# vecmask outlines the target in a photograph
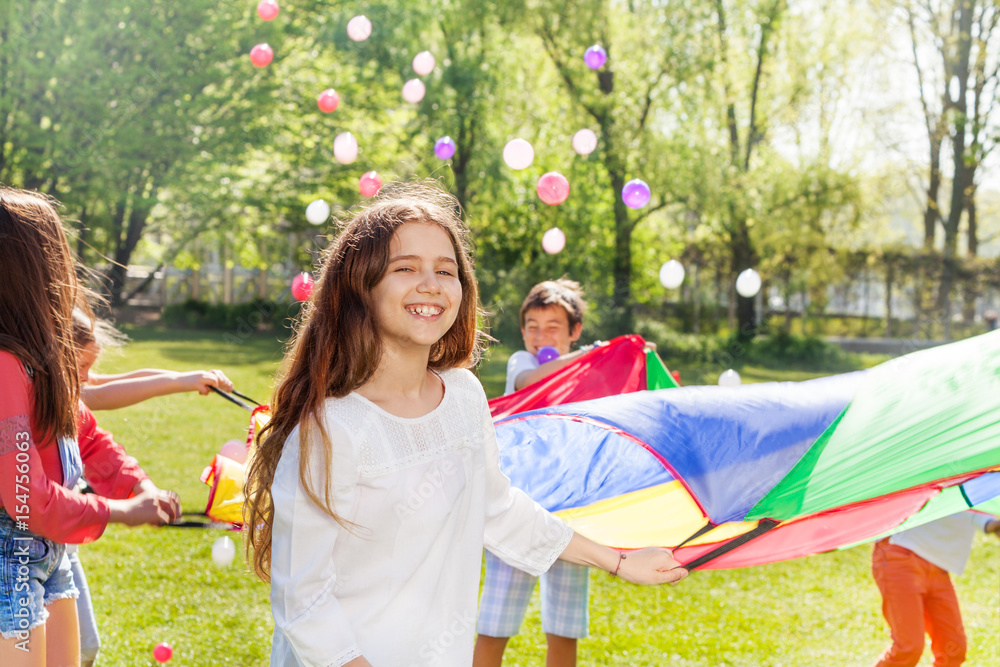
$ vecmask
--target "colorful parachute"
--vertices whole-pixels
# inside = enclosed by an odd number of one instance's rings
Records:
[[[244,464],[217,453],[208,467],[202,472],[201,481],[210,486],[210,489],[205,514],[215,522],[238,524],[242,522],[242,510],[244,498],[243,490],[246,469],[249,464],[249,460]],[[268,406],[264,405],[252,409],[247,439],[247,445],[252,457],[254,440],[257,433],[270,419]]]
[[[551,395],[553,406],[518,413],[519,406],[536,407],[547,399],[533,386],[492,403],[501,451],[501,466],[513,482],[584,535],[622,549],[658,545],[674,548],[677,560],[692,568],[744,567],[836,549],[913,526],[1000,497],[1000,455],[1000,332],[908,355],[866,371],[797,383],[769,383],[729,388],[710,386],[641,391],[643,374],[635,369],[649,358],[635,352],[635,336],[598,349],[560,372],[580,386]],[[584,368],[598,368],[623,351],[624,344],[634,363],[607,363],[625,370],[604,386],[613,395],[572,404],[567,401],[597,392]]]

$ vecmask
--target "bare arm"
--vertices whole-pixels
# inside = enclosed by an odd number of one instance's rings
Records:
[[[175,521],[181,514],[181,506],[179,498],[175,492],[158,489],[149,479],[141,481],[133,488],[137,496],[124,500],[107,499],[110,512],[109,522],[135,526],[146,524],[159,525]]]
[[[589,348],[574,351],[545,363],[533,370],[521,372],[516,378],[514,385],[516,390],[520,390],[529,385],[539,381],[561,369],[590,351]]]
[[[652,547],[629,552],[625,552],[601,545],[575,532],[570,542],[559,558],[569,562],[601,568],[634,584],[649,584],[676,583],[688,575],[688,571],[684,569],[674,560],[670,551],[662,548]]]
[[[184,373],[165,371],[130,378],[105,381],[95,386],[89,385],[84,386],[81,393],[84,402],[91,410],[105,410],[123,408],[158,396],[189,391],[197,391],[204,396],[211,391],[210,387],[216,387],[225,391],[232,391],[233,384],[220,369],[211,371],[195,371]]]
[[[88,385],[96,386],[115,381],[153,376],[172,372],[161,369],[137,369],[137,370],[116,374],[99,374],[92,371],[89,374]]]

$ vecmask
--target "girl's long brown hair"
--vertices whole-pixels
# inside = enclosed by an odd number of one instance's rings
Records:
[[[431,183],[389,184],[373,203],[356,213],[325,253],[319,278],[287,348],[280,379],[271,401],[272,418],[258,435],[256,449],[248,471],[245,487],[244,522],[248,535],[246,542],[247,556],[259,578],[269,581],[274,507],[270,490],[285,443],[294,428],[299,425],[299,479],[309,497],[341,525],[349,527],[332,506],[328,473],[324,489],[314,489],[308,474],[312,425],[319,426],[323,470],[329,471],[333,448],[319,418],[326,398],[343,397],[372,378],[384,353],[372,293],[387,272],[391,238],[401,225],[413,222],[437,224],[450,235],[458,263],[462,297],[456,322],[430,352],[429,367],[435,369],[473,366],[479,359],[482,338],[477,326],[481,312],[466,228],[458,213],[458,200]]]
[[[79,394],[79,383],[75,348],[71,337],[73,308],[77,305],[89,311],[89,307],[83,302],[75,271],[75,263],[53,201],[36,193],[0,187],[0,348],[17,357],[32,374],[34,395],[33,426],[37,429],[36,444],[40,446],[53,440],[55,436],[70,436],[76,433],[75,419]]]

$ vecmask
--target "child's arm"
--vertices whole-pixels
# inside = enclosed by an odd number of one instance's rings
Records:
[[[140,467],[135,459],[127,454],[122,446],[115,441],[110,433],[100,428],[92,412],[81,404],[78,420],[78,441],[88,481],[98,494],[109,499],[110,521],[130,525],[139,525],[145,523],[157,524],[175,521],[181,515],[181,505],[178,495],[171,491],[160,490]]]
[[[95,386],[101,385],[108,382],[152,376],[171,372],[161,369],[136,369],[138,370],[115,374],[99,374],[92,371],[89,374],[88,385]]]
[[[210,387],[216,387],[224,391],[232,391],[234,385],[221,370],[205,371],[194,371],[185,373],[147,370],[139,372],[145,374],[123,379],[105,380],[95,386],[85,385],[81,392],[84,403],[92,410],[105,410],[123,408],[156,397],[179,392],[196,391],[203,395],[207,394],[211,391]]]
[[[543,379],[563,368],[590,351],[590,349],[574,351],[545,363],[540,365],[537,369],[523,371],[516,376],[514,385],[516,390],[520,390],[527,386]]]
[[[668,549],[653,547],[627,552],[601,545],[575,532],[569,544],[559,557],[562,560],[583,565],[598,567],[634,584],[651,584],[676,583],[687,576],[688,572],[677,563]]]

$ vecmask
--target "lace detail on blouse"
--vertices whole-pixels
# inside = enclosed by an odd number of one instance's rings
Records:
[[[16,451],[19,442],[30,443],[31,439],[30,420],[28,414],[20,414],[11,416],[0,420],[0,457]],[[27,438],[23,437],[18,438],[19,433],[27,433]]]
[[[326,405],[327,415],[345,426],[356,440],[359,456],[359,474],[363,477],[373,477],[387,474],[429,461],[445,453],[473,446],[482,439],[481,427],[482,417],[475,409],[482,406],[479,400],[463,400],[459,395],[482,390],[472,374],[462,370],[448,370],[440,374],[445,386],[445,395],[440,405],[428,414],[417,418],[403,418],[392,415],[357,394],[329,401]]]

